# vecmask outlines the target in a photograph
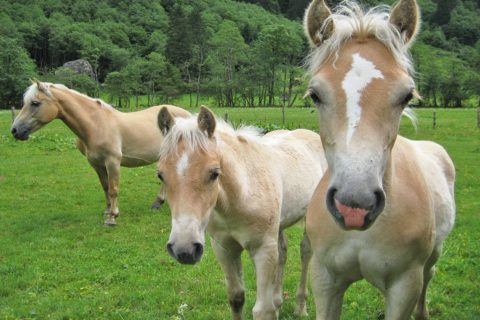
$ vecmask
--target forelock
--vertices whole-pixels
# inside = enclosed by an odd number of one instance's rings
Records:
[[[350,1],[343,1],[323,23],[322,29],[326,28],[332,21],[334,24],[333,34],[318,47],[313,49],[306,59],[305,63],[307,68],[312,75],[316,73],[326,60],[331,56],[338,57],[338,51],[343,44],[354,37],[365,38],[373,37],[382,43],[391,52],[395,59],[409,74],[413,74],[413,68],[410,56],[408,52],[409,46],[406,41],[396,27],[390,23],[389,18],[390,18],[391,8],[385,5],[378,6],[366,11],[357,3]]]
[[[211,146],[210,140],[207,133],[199,129],[197,119],[197,115],[186,118],[181,117],[175,118],[175,123],[170,130],[165,136],[160,148],[160,157],[162,158],[177,153],[177,149],[180,142],[182,142],[185,149],[188,152],[199,150],[208,151],[210,150]],[[226,134],[231,136],[245,138],[243,139],[257,141],[263,134],[261,129],[251,126],[241,126],[236,130],[228,123],[222,119],[215,118],[216,126],[213,138],[218,142],[221,142],[220,134]]]
[[[192,151],[200,149],[207,150],[208,146],[208,138],[207,134],[199,129],[196,116],[191,116],[193,117],[185,118],[179,117],[175,119],[175,123],[165,137],[161,145],[160,152],[160,157],[162,158],[170,155],[176,153],[179,143],[183,142],[185,150]]]

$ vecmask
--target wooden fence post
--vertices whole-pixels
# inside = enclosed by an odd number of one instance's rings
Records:
[[[480,128],[480,107],[478,107],[477,110],[477,128]]]
[[[433,115],[433,129],[436,129],[436,111],[434,108]]]
[[[224,115],[224,119],[227,123],[228,121],[228,113],[227,111]]]
[[[12,124],[14,122],[15,116],[15,107],[11,107],[12,119]]]

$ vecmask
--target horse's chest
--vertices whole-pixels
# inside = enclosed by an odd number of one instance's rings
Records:
[[[232,218],[231,216],[225,217],[225,214],[221,214],[216,211],[210,218],[208,226],[208,231],[212,238],[213,238],[219,243],[229,243],[233,241],[241,246],[242,248],[247,249],[260,245],[267,234],[277,237],[278,233],[277,229],[257,223],[247,217],[239,217],[239,219]]]
[[[399,269],[405,268],[405,262],[402,258],[400,253],[393,250],[387,250],[380,245],[364,239],[360,240],[348,240],[331,246],[325,253],[323,262],[331,272],[339,277],[354,280],[365,278],[379,287],[383,287],[390,275],[397,273]]]

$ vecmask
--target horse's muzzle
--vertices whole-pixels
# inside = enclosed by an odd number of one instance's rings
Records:
[[[17,127],[12,127],[11,130],[11,132],[15,139],[20,140],[26,140],[29,138],[30,130],[27,128],[23,127],[15,128]]]
[[[170,242],[167,245],[167,250],[170,255],[181,264],[194,264],[200,261],[203,253],[203,245],[197,242],[189,246],[179,248],[175,248],[175,245]]]
[[[351,201],[354,197],[343,194],[339,195],[335,187],[330,187],[327,192],[326,201],[327,207],[334,219],[341,228],[345,230],[359,230],[363,231],[368,229],[373,223],[383,210],[385,206],[385,195],[384,191],[380,189],[376,190],[364,197],[363,201]]]

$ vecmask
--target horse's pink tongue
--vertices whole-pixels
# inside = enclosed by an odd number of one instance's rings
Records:
[[[357,227],[362,227],[364,224],[365,216],[367,215],[368,211],[364,209],[358,208],[352,208],[342,204],[337,200],[335,200],[335,203],[338,210],[343,217],[344,218],[345,226],[354,228]]]

